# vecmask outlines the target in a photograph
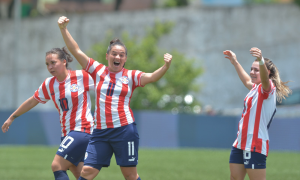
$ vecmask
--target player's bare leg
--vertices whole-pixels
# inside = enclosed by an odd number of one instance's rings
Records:
[[[98,169],[88,166],[83,166],[81,173],[81,177],[86,178],[84,179],[90,180],[94,179],[98,174],[100,171]]]
[[[244,166],[244,164],[242,164],[230,163],[230,180],[244,180],[244,179],[246,175],[246,170]]]
[[[66,160],[62,157],[56,154],[52,163],[51,166],[53,172],[55,177],[55,179],[67,179],[68,177],[67,173],[66,172],[69,168],[73,164],[67,160]]]
[[[246,169],[248,175],[250,180],[266,180],[266,169]]]
[[[120,168],[125,179],[128,180],[136,180],[140,177],[139,176],[137,173],[137,168],[135,167],[124,167],[120,166]]]
[[[73,163],[69,168],[69,170],[72,172],[76,179],[78,179],[80,176],[80,174],[84,164],[84,162],[80,162],[76,167]]]

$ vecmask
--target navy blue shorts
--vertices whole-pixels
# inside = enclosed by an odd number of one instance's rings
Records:
[[[93,167],[99,170],[103,167],[107,167],[110,165],[110,161],[113,154],[114,154],[116,159],[117,165],[127,167],[135,167],[138,163],[139,136],[137,131],[136,124],[132,122],[132,124],[117,128],[111,128],[100,130],[95,128],[88,145],[84,161],[84,165]]]
[[[244,165],[246,169],[265,169],[266,167],[266,160],[267,156],[264,155],[256,152],[252,152],[239,149],[232,147],[229,163],[245,164]]]
[[[56,154],[60,156],[69,161],[76,166],[77,166],[79,162],[83,162],[85,153],[86,152],[86,148],[88,144],[89,140],[91,136],[90,134],[78,131],[72,131],[66,136],[61,138],[61,143]]]

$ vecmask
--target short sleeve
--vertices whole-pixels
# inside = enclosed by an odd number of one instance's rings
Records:
[[[85,69],[84,69],[87,73],[91,75],[91,76],[94,80],[96,79],[96,75],[98,71],[104,67],[104,68],[106,67],[102,64],[96,61],[91,58],[90,57],[87,65]]]
[[[50,100],[50,98],[47,88],[47,82],[49,82],[49,79],[46,79],[43,83],[35,92],[33,96],[36,100],[43,104],[44,104]]]
[[[135,87],[143,87],[141,84],[141,78],[143,73],[144,75],[144,72],[137,70],[133,70],[132,73],[132,78],[134,82]]]

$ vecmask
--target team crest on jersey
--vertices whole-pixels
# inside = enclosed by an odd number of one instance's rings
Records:
[[[70,89],[72,93],[73,92],[77,92],[78,90],[78,85],[76,84],[72,84]]]
[[[121,80],[123,84],[128,84],[129,82],[129,78],[126,76],[122,76]]]

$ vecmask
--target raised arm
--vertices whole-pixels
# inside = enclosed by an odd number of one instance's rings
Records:
[[[250,49],[250,54],[251,52],[252,56],[256,57],[259,63],[259,67],[261,83],[264,90],[269,91],[271,87],[269,80],[269,72],[265,64],[264,60],[262,56],[261,50],[255,47],[254,47]]]
[[[171,55],[167,53],[165,55],[164,53],[164,58],[165,64],[161,67],[152,73],[144,73],[142,77],[141,78],[141,85],[144,86],[149,83],[155,82],[159,80],[166,72],[169,68],[171,64],[172,59],[172,55]]]
[[[71,35],[67,29],[67,24],[69,23],[69,19],[66,18],[68,17],[63,16],[58,19],[58,25],[59,27],[64,40],[67,47],[71,53],[80,64],[81,65],[84,70],[88,64],[89,58],[86,54],[81,51],[78,45]]]
[[[225,58],[229,59],[231,63],[232,63],[235,68],[238,75],[241,81],[243,82],[244,86],[250,90],[252,89],[253,82],[252,84],[251,77],[249,75],[243,68],[239,63],[236,58],[236,57],[235,53],[229,50],[224,51],[223,53],[225,56]]]
[[[32,97],[30,97],[30,98],[26,100],[26,101],[22,103],[16,111],[12,113],[10,117],[5,121],[2,127],[2,129],[3,133],[7,132],[9,128],[10,124],[11,125],[15,118],[16,118],[27,112],[34,107],[39,103],[37,100]]]

